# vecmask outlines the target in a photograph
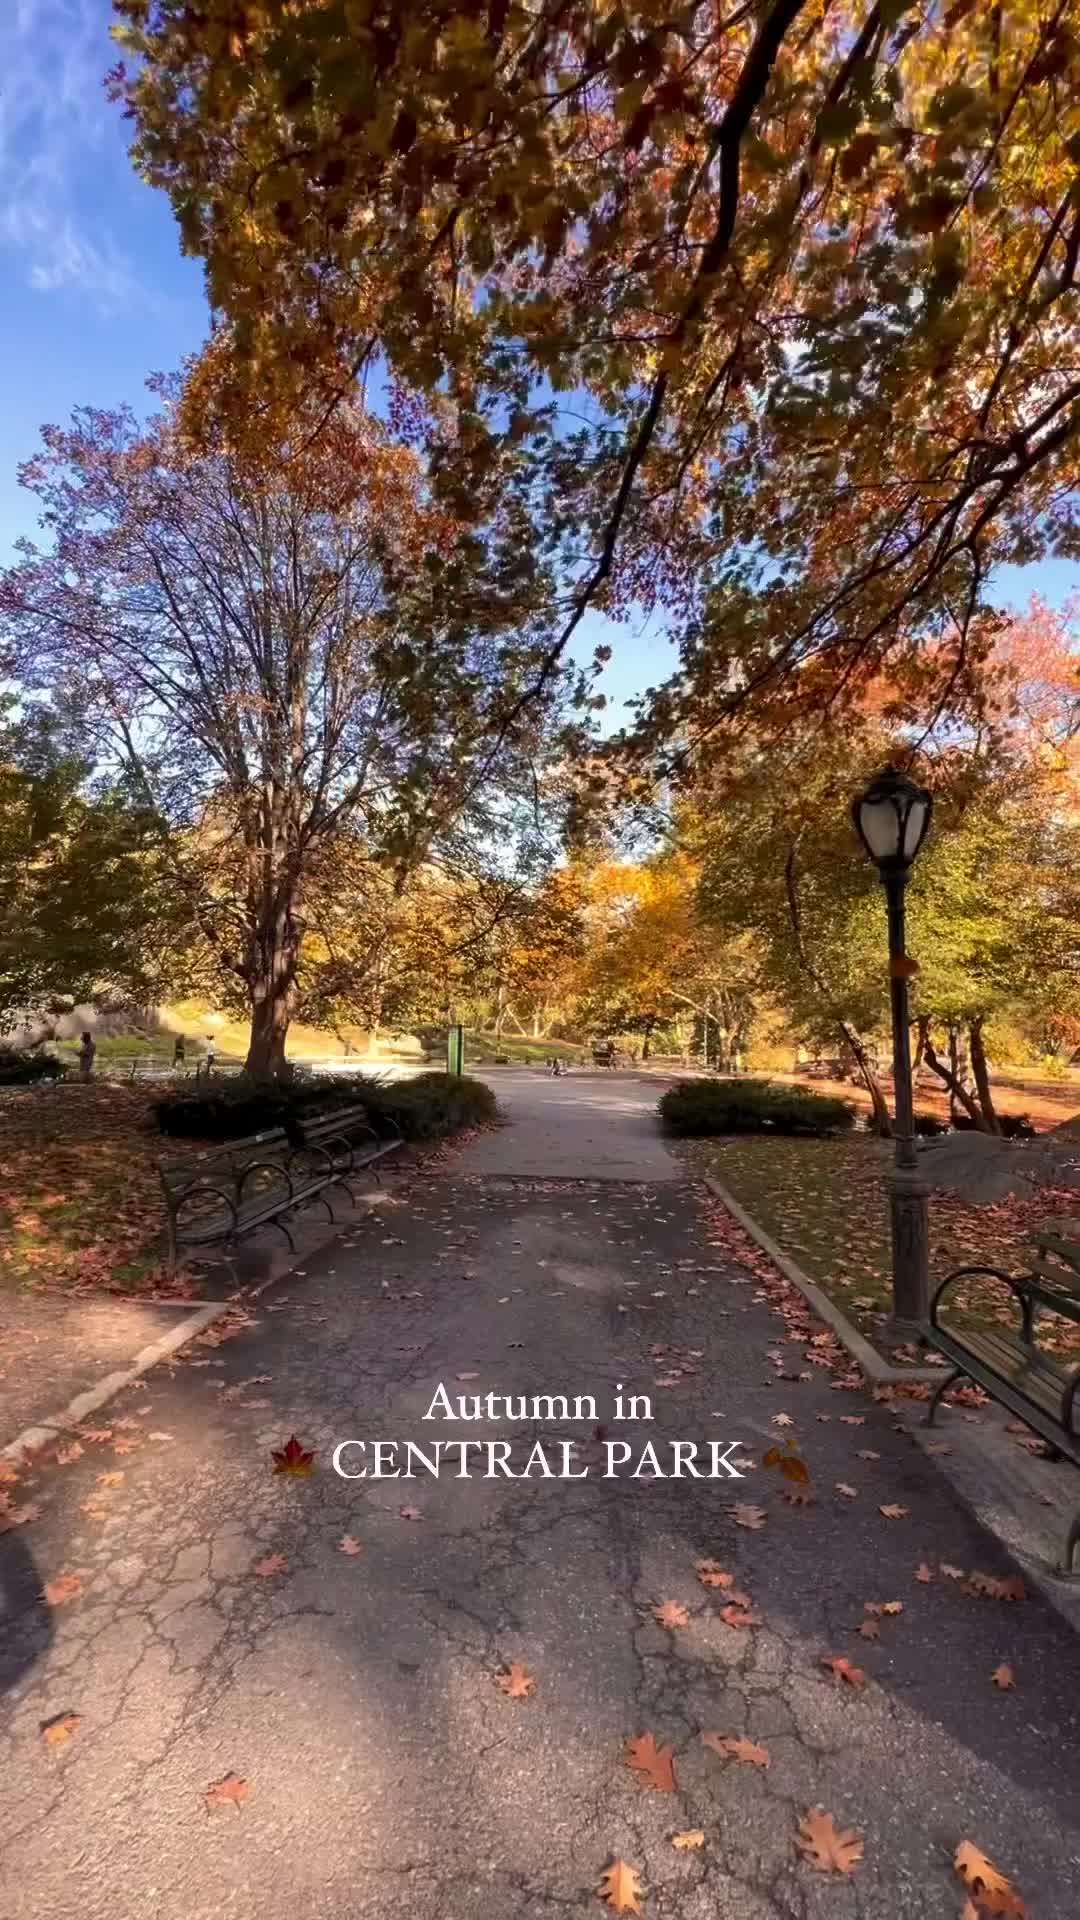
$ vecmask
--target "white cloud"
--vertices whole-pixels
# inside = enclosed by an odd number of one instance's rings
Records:
[[[116,110],[105,101],[101,77],[117,56],[107,33],[112,17],[109,0],[16,0],[12,11],[0,0],[0,246],[18,258],[27,284],[44,294],[71,287],[89,296],[106,312],[144,298],[131,266],[102,217],[79,214],[78,195],[106,167],[114,152]]]

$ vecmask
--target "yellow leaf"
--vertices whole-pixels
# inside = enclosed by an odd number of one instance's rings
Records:
[[[614,1912],[640,1914],[641,1908],[639,1903],[642,1892],[639,1872],[621,1859],[616,1859],[604,1873],[597,1892]]]

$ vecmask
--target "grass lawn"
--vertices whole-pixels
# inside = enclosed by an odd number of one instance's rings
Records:
[[[885,1173],[893,1151],[890,1143],[862,1134],[848,1138],[818,1139],[742,1136],[711,1140],[686,1140],[672,1143],[695,1171],[715,1176],[791,1259],[823,1288],[867,1338],[883,1350],[883,1322],[889,1308],[891,1258]],[[969,1206],[950,1193],[930,1194],[931,1288],[953,1268],[983,1262],[1012,1271],[1029,1265],[1031,1236],[1039,1230],[1052,1230],[1067,1201],[1048,1189],[1033,1196],[980,1207]],[[1015,1319],[1001,1289],[979,1282],[967,1293],[962,1318],[970,1323]],[[1064,1355],[1080,1359],[1080,1329],[1054,1316],[1044,1322],[1049,1343]]]
[[[99,1082],[9,1090],[0,1095],[0,1288],[61,1289],[67,1292],[106,1288],[135,1295],[183,1290],[183,1283],[170,1282],[161,1269],[157,1238],[163,1223],[163,1207],[155,1163],[162,1144],[150,1114],[151,1091],[120,1084]]]

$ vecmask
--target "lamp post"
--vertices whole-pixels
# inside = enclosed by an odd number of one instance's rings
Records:
[[[885,770],[853,801],[852,817],[860,839],[877,868],[886,894],[893,1054],[895,1156],[889,1179],[893,1274],[893,1332],[907,1338],[926,1325],[929,1298],[928,1190],[919,1173],[915,1146],[909,1030],[908,977],[911,968],[905,952],[905,893],[909,872],[929,829],[933,803],[930,793],[894,770]]]

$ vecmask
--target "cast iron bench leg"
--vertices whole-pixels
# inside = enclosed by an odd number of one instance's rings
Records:
[[[926,1424],[934,1425],[938,1408],[944,1394],[958,1379],[965,1377],[963,1368],[956,1367],[952,1372],[945,1374],[941,1382],[935,1390],[929,1405]]]

